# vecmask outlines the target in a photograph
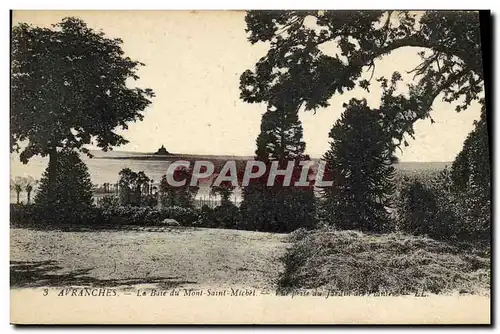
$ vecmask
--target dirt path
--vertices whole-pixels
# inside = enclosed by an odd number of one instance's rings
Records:
[[[11,229],[11,287],[72,286],[106,286],[111,287],[142,286],[147,285],[161,288],[178,287],[189,287],[202,288],[214,286],[237,286],[257,288],[269,288],[273,286],[281,268],[278,259],[286,249],[285,235],[256,232],[215,229],[190,229],[156,231],[102,231],[80,232],[44,231],[24,229]]]

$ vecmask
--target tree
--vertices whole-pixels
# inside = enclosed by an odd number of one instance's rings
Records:
[[[257,138],[257,146],[256,155],[258,160],[266,162],[273,160],[278,161],[282,165],[291,160],[300,159],[303,155],[305,148],[305,143],[303,140],[303,129],[297,113],[297,106],[293,96],[287,92],[281,92],[281,94],[275,95],[269,102],[267,112],[262,116],[261,125],[261,131]]]
[[[136,202],[134,197],[134,191],[136,187],[137,179],[137,173],[133,172],[130,168],[123,168],[119,173],[120,178],[118,184],[119,184],[119,188],[120,204],[125,206]]]
[[[416,120],[429,117],[433,102],[440,93],[444,101],[456,103],[456,111],[464,110],[474,101],[484,104],[482,96],[484,83],[482,65],[479,20],[479,13],[471,11],[444,12],[440,11],[415,12],[403,11],[251,11],[245,16],[250,43],[265,42],[270,45],[267,54],[258,61],[254,70],[248,70],[243,73],[240,80],[241,96],[247,102],[267,102],[285,87],[306,111],[328,106],[328,101],[332,96],[359,87],[369,90],[376,60],[400,48],[415,47],[422,60],[416,68],[407,70],[415,75],[414,81],[406,84],[409,94],[399,93],[396,89],[386,90],[382,98],[382,104],[388,119],[387,126],[399,144],[405,142],[404,135],[413,136],[413,125]],[[322,51],[322,45],[337,46],[337,53],[332,55]],[[380,78],[382,85],[387,82],[387,78]]]
[[[456,158],[452,165],[451,172],[451,180],[455,191],[463,194],[466,210],[466,218],[468,225],[476,225],[476,230],[482,234],[480,238],[489,238],[490,234],[491,218],[491,172],[489,142],[488,130],[485,107],[483,106],[480,119],[474,123],[474,129],[468,136],[464,142],[463,148]]]
[[[248,38],[251,43],[264,42],[269,45],[268,53],[256,63],[255,68],[244,72],[240,79],[241,98],[248,103],[268,102],[285,90],[293,98],[298,110],[315,110],[329,105],[328,100],[335,94],[340,94],[358,87],[369,91],[377,60],[401,48],[413,47],[421,58],[420,64],[414,68],[406,68],[407,72],[414,74],[413,80],[409,81],[402,87],[402,75],[395,71],[390,78],[382,77],[376,79],[382,88],[380,112],[384,116],[379,122],[393,141],[393,147],[407,146],[406,136],[414,137],[414,121],[430,117],[433,103],[439,95],[443,101],[455,104],[456,111],[467,109],[474,100],[484,108],[485,101],[483,96],[484,80],[482,65],[481,41],[478,12],[469,11],[444,12],[440,11],[415,12],[403,11],[250,11],[246,17]],[[324,50],[335,50],[329,53]]]
[[[160,200],[162,205],[169,206],[192,207],[194,199],[199,189],[199,186],[190,186],[192,175],[192,168],[179,167],[174,170],[173,178],[177,181],[186,180],[185,185],[183,186],[174,186],[168,183],[166,175],[163,176],[161,180],[159,189],[160,193]]]
[[[27,184],[25,187],[25,188],[27,195],[27,204],[30,204],[31,198],[31,193],[33,189],[33,185],[31,184]]]
[[[35,185],[36,185],[37,181],[32,178],[33,177],[28,177],[24,188],[26,192],[27,196],[27,204],[30,204],[31,200],[31,194],[33,190]]]
[[[477,194],[482,198],[490,198],[490,192],[491,180],[490,159],[489,140],[486,113],[483,106],[480,119],[474,122],[474,130],[469,134],[464,142],[462,150],[458,155],[452,165],[452,180],[459,190],[464,191],[468,188],[476,186],[482,192]]]
[[[11,180],[11,189],[15,191],[16,193],[17,200],[17,204],[21,203],[20,202],[20,194],[24,191],[26,192],[27,198],[27,204],[30,204],[31,200],[31,194],[34,188],[34,187],[37,183],[38,182],[32,178],[34,177],[29,176],[27,177],[16,177],[15,179]]]
[[[143,203],[143,193],[149,197],[149,184],[150,180],[147,176],[143,171],[135,172],[128,168],[123,168],[119,173],[120,178],[119,182],[120,192],[120,201],[121,205],[131,205],[138,206]]]
[[[11,189],[15,191],[16,193],[16,203],[19,204],[20,204],[20,195],[23,190],[23,187],[25,183],[25,179],[21,177],[16,177],[15,179],[11,180],[11,186],[10,184]]]
[[[256,160],[266,163],[266,173],[259,178],[253,180],[243,191],[243,201],[240,208],[242,215],[243,223],[242,227],[246,229],[279,232],[289,232],[301,227],[309,228],[315,224],[315,203],[313,186],[298,187],[293,184],[299,180],[301,171],[300,161],[310,160],[308,156],[304,155],[305,145],[303,138],[302,127],[297,114],[297,106],[294,102],[294,97],[287,92],[275,95],[269,102],[267,112],[263,115],[261,123],[261,131],[257,139]],[[277,177],[274,186],[267,185],[271,165],[273,161],[278,163],[278,168],[285,169],[289,161],[294,162],[294,166],[290,186],[283,186],[284,177]]]
[[[59,210],[58,213],[66,215],[60,217],[75,216],[86,211],[93,206],[92,184],[87,167],[76,152],[72,151],[64,150],[60,152],[57,161],[52,160],[42,176],[39,186],[39,190],[36,195],[35,200],[37,206],[44,208],[48,211]],[[54,197],[49,196],[49,172],[51,169],[56,171],[56,178],[51,186],[51,190],[57,195]],[[58,216],[53,211],[54,217]],[[53,202],[55,198],[58,202]],[[54,162],[58,165],[53,166]]]
[[[392,164],[395,160],[391,134],[386,132],[381,121],[383,115],[380,110],[368,108],[366,100],[352,99],[348,104],[344,104],[345,110],[340,119],[336,122],[329,135],[331,139],[330,148],[325,154],[323,158],[326,162],[327,170],[335,180],[335,187],[323,187],[324,203],[327,222],[343,229],[358,229],[375,232],[387,231],[389,227],[389,218],[387,207],[395,189],[394,180],[394,168]]]
[[[143,119],[142,111],[149,105],[154,94],[151,89],[129,88],[129,79],[138,80],[137,69],[144,64],[126,57],[121,47],[123,40],[106,38],[102,31],[94,31],[78,18],[71,17],[65,19],[49,28],[36,27],[23,23],[16,25],[12,30],[11,69],[11,151],[20,152],[20,160],[26,164],[34,155],[49,156],[49,166],[59,166],[57,159],[61,150],[77,150],[89,154],[84,145],[95,144],[104,151],[129,142],[115,131],[118,126],[126,130],[129,122]],[[58,193],[52,190],[57,176],[55,170],[49,170],[46,187],[49,195]]]
[[[235,188],[230,181],[222,181],[219,186],[212,186],[211,189],[211,194],[214,195],[220,195],[221,197],[221,205],[228,204],[232,204],[230,198]]]
[[[141,171],[137,173],[137,183],[135,191],[136,193],[137,199],[139,203],[142,203],[142,194],[149,195],[149,184],[150,180],[143,171]]]

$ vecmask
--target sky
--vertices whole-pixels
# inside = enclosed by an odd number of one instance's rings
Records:
[[[147,64],[138,71],[140,79],[134,83],[141,88],[152,88],[156,95],[151,104],[144,112],[144,121],[130,124],[128,130],[121,132],[130,143],[115,149],[122,151],[155,152],[162,144],[172,153],[230,155],[253,155],[256,147],[255,141],[260,129],[260,120],[265,108],[265,104],[248,104],[239,99],[239,76],[247,69],[253,69],[256,62],[266,54],[268,45],[261,43],[254,45],[248,42],[243,11],[17,11],[13,15],[13,24],[24,22],[39,26],[48,26],[68,16],[81,17],[91,28],[103,30],[108,37],[122,38],[124,55]],[[452,105],[439,101],[439,96],[433,106],[432,117],[436,123],[431,124],[430,119],[419,121],[415,124],[416,139],[408,141],[410,145],[397,154],[401,161],[452,161],[459,152],[467,135],[473,128],[473,121],[479,118],[479,106],[475,103],[466,111],[456,113]],[[329,106],[314,113],[301,111],[300,116],[303,126],[307,153],[314,157],[321,157],[329,146],[328,132],[343,111],[342,104],[353,97],[365,97],[371,106],[377,107],[380,102],[380,90],[372,89],[370,95],[359,88],[350,92],[332,97]],[[405,78],[411,78],[405,72],[420,63],[416,48],[404,48],[396,51],[376,62],[374,78],[384,75],[389,76],[394,70],[401,71]],[[327,44],[324,52],[332,51]]]

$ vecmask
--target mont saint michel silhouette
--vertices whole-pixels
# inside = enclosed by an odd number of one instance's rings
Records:
[[[165,148],[163,144],[158,150],[158,151],[153,154],[157,155],[168,155],[170,154]]]

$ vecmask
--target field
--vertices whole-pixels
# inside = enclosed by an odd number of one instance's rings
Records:
[[[137,228],[122,230],[78,231],[46,231],[18,228],[11,228],[11,288],[78,286],[100,286],[123,288],[186,288],[235,287],[263,289],[294,288],[315,288],[349,292],[376,292],[383,291],[396,294],[404,294],[422,291],[429,293],[460,293],[489,295],[490,263],[489,255],[472,250],[465,251],[456,247],[424,237],[416,237],[399,234],[371,235],[355,231],[333,231],[325,229],[306,233],[279,234],[219,229],[185,228]],[[285,258],[286,249],[292,249]]]
[[[256,232],[228,230],[186,228],[182,229],[141,229],[98,231],[44,231],[16,228],[11,228],[11,287],[84,286],[124,287],[129,286],[205,288],[215,286],[237,286],[264,289],[275,285],[278,273],[281,269],[279,259],[285,250],[284,235]]]

